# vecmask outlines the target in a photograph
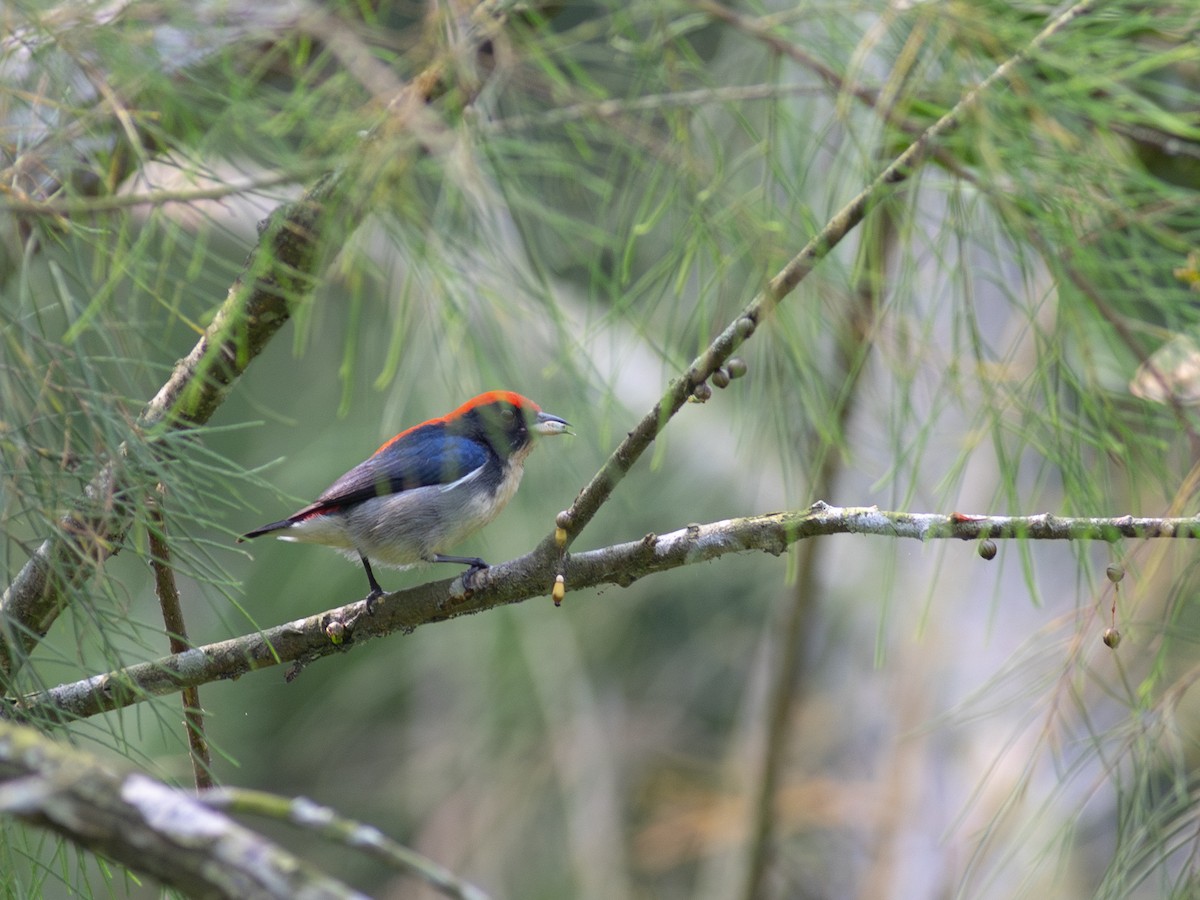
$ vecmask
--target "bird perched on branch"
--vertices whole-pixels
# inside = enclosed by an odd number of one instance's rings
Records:
[[[493,391],[476,396],[449,414],[407,429],[382,445],[372,456],[341,476],[317,500],[286,518],[246,532],[238,541],[273,533],[283,540],[322,544],[342,551],[349,558],[360,558],[370,585],[368,608],[384,593],[372,571],[371,561],[402,568],[422,562],[450,562],[486,569],[483,559],[442,554],[493,520],[515,494],[536,435],[570,434],[567,421],[542,411],[534,402],[512,391]]]

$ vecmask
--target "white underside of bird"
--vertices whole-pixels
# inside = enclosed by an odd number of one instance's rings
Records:
[[[348,558],[357,562],[362,555],[392,568],[404,568],[434,560],[435,555],[446,552],[495,519],[513,497],[521,481],[525,460],[531,449],[530,445],[513,454],[506,462],[503,477],[493,492],[484,495],[467,488],[485,472],[482,466],[449,484],[424,486],[365,500],[344,511],[333,511],[296,522],[276,536],[283,541],[319,544],[339,550]]]

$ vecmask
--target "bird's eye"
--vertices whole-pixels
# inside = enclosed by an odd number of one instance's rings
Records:
[[[511,426],[516,417],[515,411],[510,407],[504,407],[501,411],[501,419],[505,427]]]

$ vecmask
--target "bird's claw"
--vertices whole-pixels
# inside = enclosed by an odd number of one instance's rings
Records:
[[[365,598],[365,610],[368,615],[374,615],[374,606],[384,595],[384,591],[376,585]]]
[[[469,592],[473,592],[484,585],[478,582],[479,577],[490,568],[487,564],[480,561],[480,563],[473,564],[463,573],[462,578],[464,588]]]

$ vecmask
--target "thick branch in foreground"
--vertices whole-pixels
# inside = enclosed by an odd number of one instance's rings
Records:
[[[361,894],[315,870],[288,852],[179,789],[173,788],[139,773],[119,775],[88,754],[64,746],[33,729],[0,721],[0,813],[55,831],[78,844],[195,897],[264,900],[363,898]]]
[[[324,838],[370,856],[399,871],[421,880],[445,895],[456,900],[489,900],[485,892],[427,857],[390,839],[375,827],[345,818],[331,808],[319,805],[306,798],[290,798],[261,791],[223,787],[203,792],[199,797],[205,805],[219,810],[266,817],[317,833]]]
[[[559,566],[556,555],[540,550],[476,574],[467,590],[462,576],[388,594],[376,602],[374,615],[367,615],[362,601],[275,627],[25,696],[12,707],[14,715],[44,720],[88,717],[213,681],[236,678],[251,671],[285,663],[304,663],[350,649],[368,640],[547,594]],[[947,539],[1118,540],[1124,538],[1200,538],[1200,518],[1065,518],[1048,514],[1021,517],[924,514],[882,511],[874,507],[837,508],[819,502],[809,509],[692,525],[674,532],[568,556],[564,578],[569,592],[607,584],[627,586],[648,575],[741,552],[757,551],[778,555],[799,539],[836,534],[858,534],[922,540]]]

